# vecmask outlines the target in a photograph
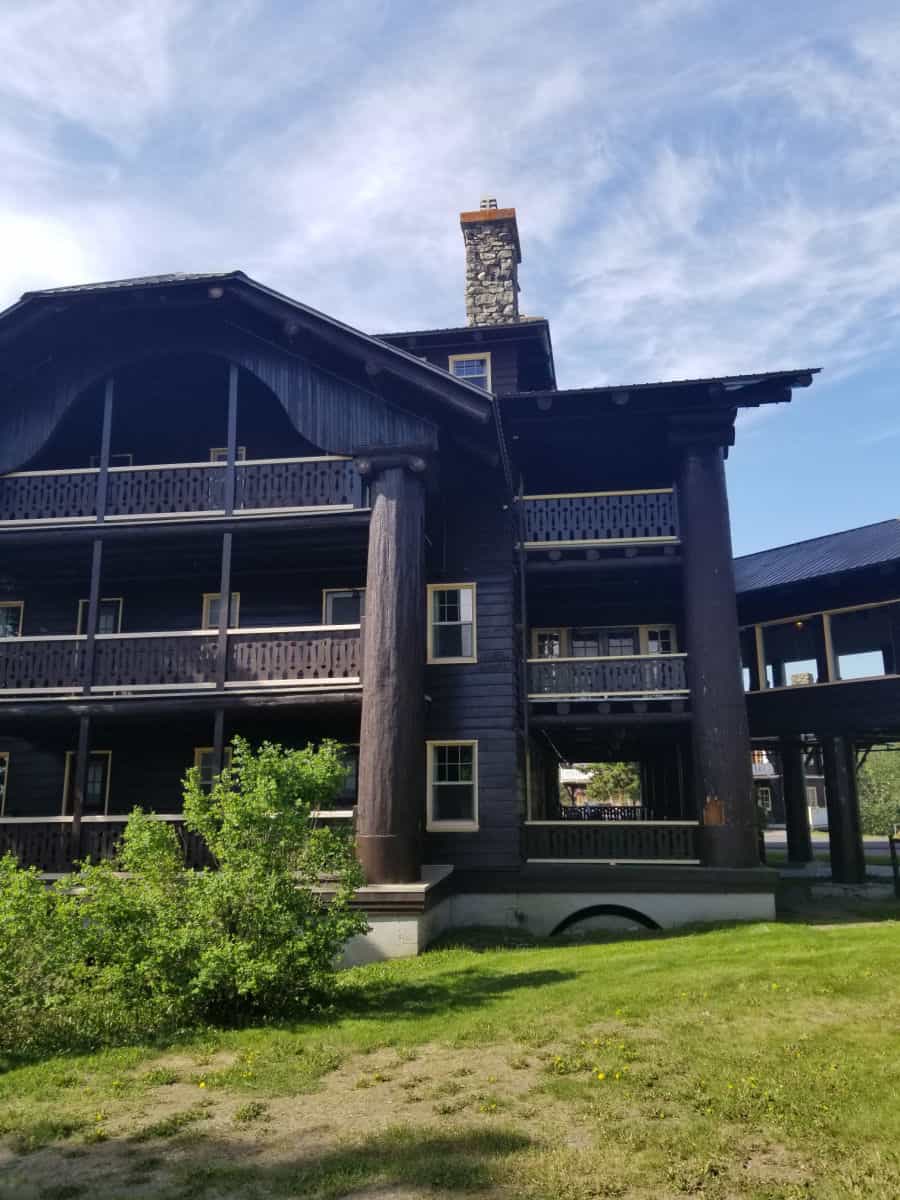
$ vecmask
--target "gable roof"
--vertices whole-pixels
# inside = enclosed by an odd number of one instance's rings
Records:
[[[892,518],[877,523],[762,551],[734,559],[737,594],[796,583],[819,577],[900,561],[900,518]]]

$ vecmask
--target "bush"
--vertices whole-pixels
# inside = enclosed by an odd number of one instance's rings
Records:
[[[900,826],[900,750],[876,750],[872,751],[858,774],[858,781],[861,825],[863,833],[885,836],[893,832],[895,826]]]
[[[11,1054],[85,1048],[172,1033],[211,1022],[226,1024],[293,1016],[322,1004],[332,990],[335,958],[348,938],[366,928],[365,918],[348,906],[361,877],[350,840],[333,830],[315,827],[309,812],[332,803],[346,772],[339,747],[334,742],[295,751],[267,743],[254,752],[244,740],[234,739],[233,762],[205,793],[194,768],[184,778],[185,827],[203,837],[217,865],[215,870],[185,870],[174,828],[136,809],[128,820],[115,864],[83,865],[70,878],[47,889],[35,872],[20,869],[10,855],[0,861],[0,1050]],[[329,903],[320,896],[321,874],[329,875]]]

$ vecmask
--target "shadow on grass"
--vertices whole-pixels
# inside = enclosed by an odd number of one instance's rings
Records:
[[[574,971],[553,969],[503,972],[489,971],[480,964],[469,967],[456,967],[452,972],[435,979],[419,979],[410,976],[376,975],[367,967],[365,983],[355,979],[350,986],[339,989],[334,1017],[338,1019],[351,1015],[398,1013],[406,1017],[412,1014],[427,1015],[458,1013],[463,1009],[480,1007],[490,1000],[514,991],[525,990],[529,991],[574,980],[578,973]]]
[[[136,1188],[158,1200],[204,1200],[206,1196],[253,1197],[303,1196],[309,1200],[335,1200],[375,1188],[403,1187],[451,1192],[473,1192],[489,1188],[506,1174],[505,1160],[532,1147],[531,1138],[507,1129],[460,1129],[437,1134],[403,1125],[317,1153],[297,1154],[275,1162],[260,1161],[257,1144],[206,1137],[180,1139],[139,1150],[130,1141],[113,1141],[78,1148],[77,1158],[68,1147],[55,1147],[39,1161],[26,1157],[7,1164],[0,1174],[0,1199],[9,1200],[113,1200]]]

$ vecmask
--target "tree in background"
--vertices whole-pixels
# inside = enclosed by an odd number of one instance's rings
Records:
[[[858,772],[858,780],[861,826],[864,834],[888,835],[893,832],[895,826],[900,826],[900,746],[889,750],[874,749]]]
[[[640,776],[638,764],[627,762],[603,762],[605,763],[582,764],[582,768],[591,775],[586,788],[586,795],[588,803],[617,804],[638,804],[640,800]]]

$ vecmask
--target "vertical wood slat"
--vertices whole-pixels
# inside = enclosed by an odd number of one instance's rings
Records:
[[[570,861],[595,859],[678,860],[693,860],[699,858],[698,839],[699,826],[674,824],[643,825],[636,821],[633,825],[608,823],[593,824],[568,822],[564,825],[525,824],[525,856],[530,859],[556,859]]]

